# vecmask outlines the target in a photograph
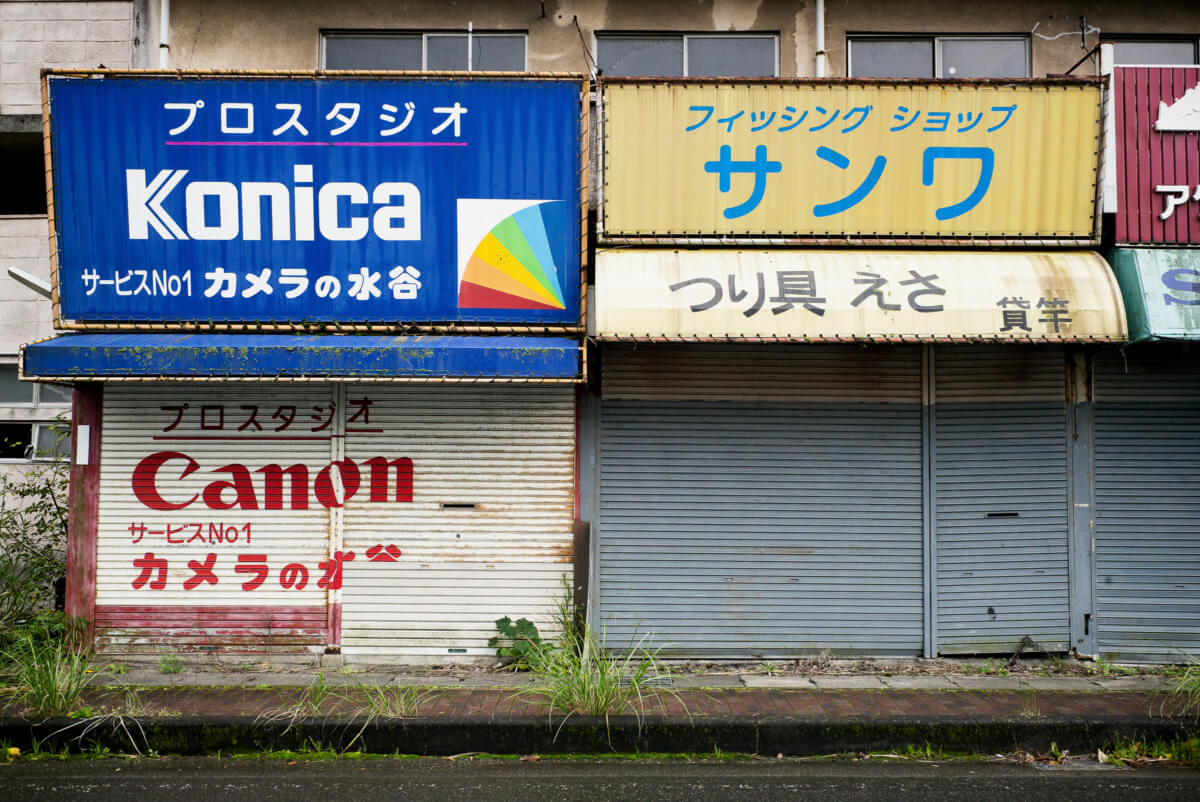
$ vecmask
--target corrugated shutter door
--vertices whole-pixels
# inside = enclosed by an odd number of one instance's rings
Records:
[[[1098,355],[1094,364],[1094,445],[1096,584],[1096,633],[1100,654],[1117,659],[1182,662],[1185,654],[1200,658],[1200,371],[1200,349],[1158,344]]]
[[[921,361],[919,348],[757,345],[653,346],[605,347],[599,461],[598,618],[610,647],[619,649],[646,635],[671,655],[729,657],[789,655],[826,647],[847,653],[916,654],[922,647]]]
[[[372,502],[362,490],[345,507],[345,549],[356,553],[355,561],[346,564],[342,614],[342,646],[345,654],[385,654],[401,656],[495,655],[485,642],[496,633],[494,621],[504,616],[532,619],[546,635],[564,575],[570,580],[573,560],[575,407],[574,388],[539,386],[429,386],[415,387],[348,387],[346,457],[360,462],[377,457],[412,460],[412,502]],[[354,398],[371,397],[370,421],[353,420]],[[401,550],[397,560],[367,558],[370,549],[392,545]]]
[[[329,386],[248,385],[112,386],[105,388],[100,483],[96,615],[96,648],[106,652],[191,651],[303,652],[324,650],[328,635],[328,611],[319,564],[328,558],[331,514],[316,499],[311,485],[330,460],[330,428],[313,432],[332,412]],[[296,486],[283,477],[277,506],[268,498],[266,465],[286,467],[301,464],[307,475]],[[135,489],[134,470],[144,458],[173,452],[153,477],[142,475]],[[153,509],[137,496],[158,493],[163,505],[180,509]],[[214,495],[213,482],[230,484]]]
[[[1033,651],[1064,651],[1069,648],[1068,487],[1064,352],[1059,349],[1033,349],[1014,346],[960,346],[935,349],[934,464],[938,652],[945,654],[1012,652],[1026,635],[1033,641]]]

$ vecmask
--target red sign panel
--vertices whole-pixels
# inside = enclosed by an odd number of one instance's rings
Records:
[[[1200,67],[1119,67],[1114,70],[1115,127],[1116,131],[1118,206],[1116,222],[1116,241],[1122,244],[1200,244]]]

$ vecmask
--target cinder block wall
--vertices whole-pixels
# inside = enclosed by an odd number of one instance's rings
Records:
[[[120,2],[87,2],[80,0],[69,2],[26,2],[22,0],[0,0],[0,114],[41,114],[40,71],[42,67],[105,67],[113,69],[127,69],[132,66],[134,46],[134,3],[127,0]]]
[[[11,279],[7,271],[7,267],[15,267],[46,281],[50,280],[49,244],[47,218],[40,216],[0,218],[0,354],[15,354],[21,344],[48,337],[53,333],[51,305],[49,301]]]

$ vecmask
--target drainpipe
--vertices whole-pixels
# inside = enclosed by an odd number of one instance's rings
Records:
[[[160,0],[160,33],[159,56],[159,65],[160,69],[167,69],[169,66],[169,55],[170,51],[169,42],[169,32],[170,0]]]
[[[826,77],[825,27],[825,7],[824,0],[816,0],[815,43],[815,73],[818,78]]]
[[[467,69],[469,72],[473,70],[473,50],[472,46],[473,32],[473,23],[468,21],[467,44]]]

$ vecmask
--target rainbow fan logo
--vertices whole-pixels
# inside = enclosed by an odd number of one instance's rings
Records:
[[[458,307],[469,309],[565,310],[564,295],[550,244],[553,226],[543,213],[544,207],[561,201],[496,199],[458,199]]]

